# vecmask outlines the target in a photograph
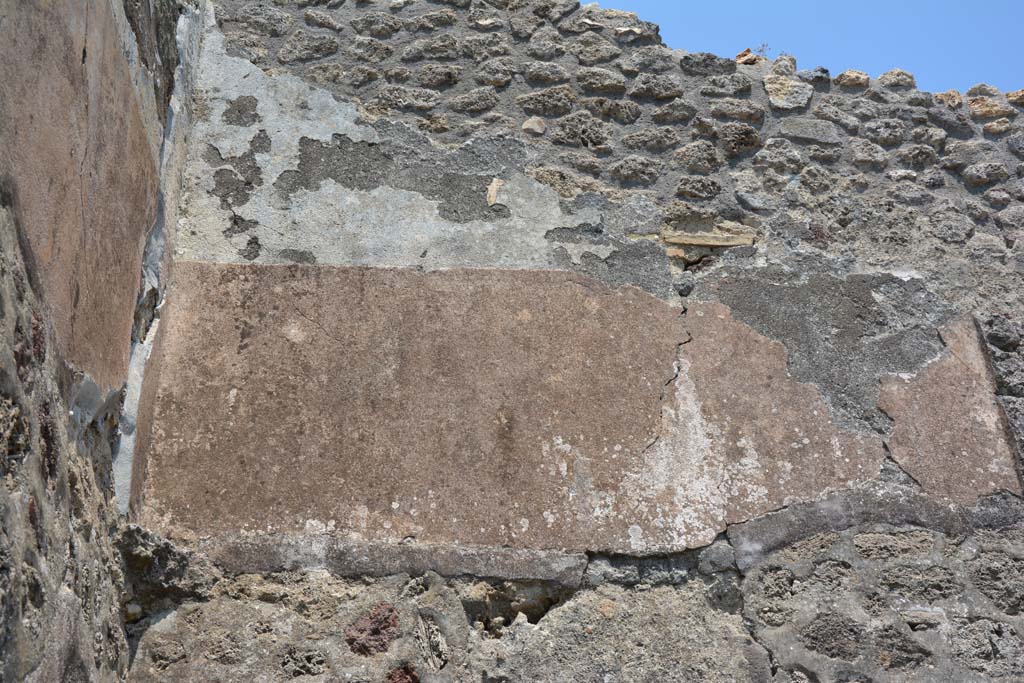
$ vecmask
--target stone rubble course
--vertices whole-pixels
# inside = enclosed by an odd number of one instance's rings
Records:
[[[765,259],[784,264],[804,253],[823,256],[825,269],[844,274],[861,269],[920,276],[939,295],[967,311],[1020,306],[1021,242],[997,217],[1006,201],[1021,202],[1020,97],[983,88],[959,99],[916,91],[911,74],[895,69],[876,79],[852,70],[829,80],[826,70],[799,70],[792,56],[749,64],[665,48],[654,26],[629,13],[566,4],[560,21],[539,4],[343,3],[335,8],[227,0],[217,3],[216,26],[208,31],[199,75],[202,108],[193,138],[187,193],[189,228],[177,243],[180,256],[228,262],[307,262],[391,266],[568,268],[618,283],[628,280],[670,300],[680,272],[725,260],[756,268]],[[758,249],[647,248],[636,237],[656,234],[617,219],[617,205],[643,200],[652,225],[704,232],[702,221],[678,220],[681,213],[703,213],[745,225],[758,238]],[[343,50],[300,64],[282,63],[276,55],[297,37],[340,39]],[[253,121],[231,123],[224,117],[240,97],[256,98]],[[724,163],[694,164],[688,145],[709,144]],[[483,191],[495,177],[511,185],[497,204],[485,207]],[[269,10],[282,16],[269,27],[262,18]],[[394,227],[384,234],[370,227],[378,221]]]
[[[1024,681],[1024,128],[1024,90],[922,93],[908,71],[842,73],[745,50],[733,58],[666,48],[655,25],[631,13],[567,0],[91,0],[78,6],[32,0],[0,6],[0,238],[0,453],[0,682],[446,683],[602,682],[910,683]]]
[[[79,427],[69,416],[68,404],[59,381],[60,350],[51,321],[47,320],[44,296],[34,288],[31,265],[21,248],[22,229],[10,207],[0,204],[0,301],[4,302],[0,325],[0,661],[0,682],[49,683],[53,681],[125,680],[129,663],[129,647],[123,628],[121,609],[123,590],[119,555],[107,531],[118,526],[117,512],[110,497],[111,434],[105,429],[116,418],[117,406],[106,406],[95,422]]]

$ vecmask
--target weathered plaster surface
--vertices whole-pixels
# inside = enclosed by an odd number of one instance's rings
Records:
[[[627,536],[629,501],[617,496],[620,473],[657,435],[664,385],[671,380],[677,345],[685,340],[678,311],[637,290],[615,291],[570,274],[521,271],[446,271],[425,274],[412,270],[290,266],[270,267],[177,262],[170,301],[161,324],[160,383],[155,400],[143,519],[163,531],[198,534],[229,530],[293,531],[323,527],[358,538],[541,548],[618,547]]]
[[[615,247],[547,240],[548,233],[599,220],[596,209],[566,217],[561,209],[557,192],[533,179],[501,159],[489,159],[486,146],[474,169],[465,169],[475,155],[474,144],[452,152],[433,150],[440,159],[434,177],[426,177],[416,185],[426,190],[445,169],[481,178],[472,197],[455,199],[498,208],[494,219],[461,221],[447,220],[438,213],[443,199],[396,187],[386,171],[387,156],[352,162],[352,167],[334,177],[299,175],[312,189],[284,190],[281,179],[299,173],[301,145],[317,141],[329,147],[336,138],[388,149],[387,157],[420,156],[431,147],[428,140],[399,127],[385,133],[369,125],[354,105],[337,101],[327,92],[291,75],[268,75],[246,60],[226,55],[223,35],[211,27],[204,40],[198,85],[203,112],[192,133],[185,213],[176,243],[180,258],[242,263],[285,263],[299,261],[330,264],[436,268],[466,267],[557,268],[560,250],[577,262],[585,251],[606,258]],[[210,150],[225,161],[248,154],[257,145],[252,157],[260,178],[237,206],[224,206],[209,161]],[[244,96],[255,99],[254,120],[246,125],[230,122],[229,107]],[[361,172],[380,176],[373,187],[349,184],[349,176]],[[421,149],[403,149],[400,136],[407,136]],[[516,143],[510,139],[503,142],[514,160]],[[489,201],[487,188],[498,178],[494,194]],[[245,247],[255,238],[260,246],[255,252]],[[264,148],[253,141],[268,137]]]
[[[964,503],[987,494],[1005,491],[1020,495],[1022,491],[1018,460],[1005,415],[996,398],[996,386],[976,324],[970,318],[960,318],[941,329],[946,349],[940,357],[913,376],[889,376],[883,382],[878,405],[897,422],[888,445],[893,458],[931,494]]]
[[[435,272],[319,266],[237,266],[179,261],[172,295],[161,323],[160,372],[153,408],[142,520],[183,540],[212,533],[326,531],[357,540],[436,543],[649,553],[706,545],[732,523],[877,476],[884,455],[879,437],[838,429],[817,389],[788,377],[785,348],[731,319],[722,305],[696,306],[683,318],[679,311],[633,288],[614,290],[586,277],[542,271],[460,270]]]

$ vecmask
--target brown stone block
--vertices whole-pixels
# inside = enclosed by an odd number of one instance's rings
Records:
[[[1015,456],[1005,417],[996,399],[996,386],[983,349],[983,343],[972,320],[964,317],[950,323],[940,331],[947,349],[939,358],[913,376],[888,376],[883,380],[878,404],[895,422],[889,445],[893,458],[930,493],[961,503],[971,504],[979,497],[999,491],[1008,491],[1020,495],[1022,489]]]
[[[875,435],[839,429],[832,420],[830,409],[817,386],[792,379],[787,368],[787,348],[732,317],[729,308],[716,302],[691,305],[685,321],[693,341],[683,347],[681,383],[677,388],[678,411],[692,415],[689,420],[675,419],[668,440],[682,439],[680,446],[669,450],[692,452],[695,459],[689,469],[675,468],[676,485],[688,488],[688,504],[680,507],[690,513],[703,509],[707,519],[720,519],[720,526],[740,522],[799,501],[813,500],[829,492],[877,477],[884,454],[881,442]],[[702,443],[685,448],[680,447],[695,438]],[[697,481],[702,482],[705,495],[698,495]]]
[[[240,530],[334,532],[356,539],[542,548],[622,547],[634,502],[619,492],[623,477],[658,432],[664,386],[672,379],[677,344],[684,340],[679,311],[636,289],[611,290],[595,281],[566,273],[525,271],[418,271],[335,267],[254,267],[178,262],[161,330],[158,380],[142,520],[164,532],[183,536]]]
[[[154,357],[152,427],[143,416],[140,443],[148,443],[142,522],[182,540],[282,533],[345,538],[352,542],[450,544],[542,550],[656,552],[704,545],[732,523],[877,476],[883,454],[878,437],[837,430],[817,388],[788,378],[785,348],[731,318],[724,305],[696,305],[684,319],[678,310],[634,288],[610,289],[597,281],[563,272],[482,270],[435,271],[315,266],[255,266],[178,262]]]
[[[154,221],[157,201],[157,172],[109,4],[98,0],[39,0],[4,3],[0,12],[0,178],[13,200],[17,219],[31,252],[32,264],[56,328],[58,348],[64,358],[107,389],[120,386],[126,374],[134,309],[146,236]]]

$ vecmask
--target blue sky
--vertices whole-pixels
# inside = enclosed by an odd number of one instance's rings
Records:
[[[848,68],[859,68],[874,77],[896,66],[915,73],[919,88],[934,92],[955,88],[962,91],[982,81],[1006,91],[1024,88],[1024,0],[817,0],[600,0],[600,6],[637,12],[643,19],[660,24],[663,40],[671,47],[733,56],[747,46],[755,49],[766,42],[771,57],[783,52],[796,56],[799,68],[827,67],[835,75]]]

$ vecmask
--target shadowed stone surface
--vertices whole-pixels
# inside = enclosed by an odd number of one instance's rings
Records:
[[[123,680],[130,660],[119,613],[122,588],[118,553],[105,531],[117,524],[116,512],[108,498],[104,479],[109,477],[109,443],[89,431],[78,440],[59,383],[59,358],[40,294],[34,289],[19,243],[19,229],[7,208],[0,204],[0,449],[0,680],[4,683],[102,682]]]
[[[939,358],[912,377],[889,376],[883,382],[878,405],[897,422],[889,446],[894,459],[930,493],[967,504],[980,496],[1001,491],[1021,494],[1018,464],[1005,415],[996,398],[996,385],[986,359],[982,339],[970,318],[961,318],[943,327],[942,336],[947,348]]]
[[[146,236],[153,224],[157,205],[157,171],[109,5],[106,0],[70,1],[6,2],[0,9],[0,167],[0,183],[14,201],[14,210],[30,246],[30,269],[39,280],[56,331],[57,349],[65,359],[106,389],[119,388],[127,371],[133,317]]]

